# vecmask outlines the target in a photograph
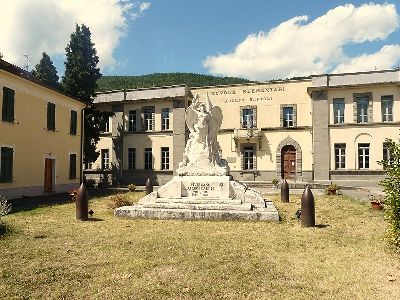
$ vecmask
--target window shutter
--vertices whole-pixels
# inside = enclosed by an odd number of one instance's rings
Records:
[[[243,107],[240,107],[240,123],[239,128],[243,128]]]
[[[15,91],[10,89],[8,89],[8,108],[9,106],[8,115],[8,120],[11,122],[15,121],[14,120],[14,105]]]
[[[146,129],[144,122],[144,117],[145,107],[142,107],[140,113],[140,123],[141,127],[140,131],[145,131],[145,127]]]
[[[70,134],[75,135],[77,134],[77,112],[72,110],[71,111],[71,119],[70,130]]]
[[[9,88],[5,87],[3,87],[3,95],[2,114],[2,120],[5,121],[13,122],[14,120],[14,103],[15,91]]]
[[[76,179],[76,154],[70,154],[70,171],[69,178],[72,179]]]
[[[155,114],[154,110],[156,109],[153,109],[152,116],[152,129],[154,132],[155,128]]]
[[[253,108],[253,127],[256,128],[257,128],[257,108],[255,105]]]
[[[1,147],[1,160],[0,181],[3,182],[7,182],[12,181],[13,158],[13,149],[11,148],[5,147]]]
[[[48,102],[47,111],[47,129],[50,130],[55,130],[55,104]]]

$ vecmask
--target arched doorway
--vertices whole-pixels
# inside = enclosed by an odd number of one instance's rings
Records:
[[[296,148],[292,145],[287,145],[282,148],[281,153],[281,174],[282,178],[287,179],[294,179],[296,175]]]

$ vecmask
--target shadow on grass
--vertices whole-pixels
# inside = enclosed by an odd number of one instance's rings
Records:
[[[12,209],[10,213],[15,213],[23,211],[28,211],[33,210],[40,207],[46,207],[50,206],[67,204],[72,202],[69,193],[61,193],[59,194],[54,194],[44,195],[32,197],[25,197],[16,199],[8,200],[8,202],[12,204]],[[89,200],[96,198],[108,196],[115,194],[121,193],[121,191],[104,188],[98,188],[94,189],[88,189],[89,196]]]
[[[104,222],[105,220],[104,219],[94,218],[92,217],[90,218],[86,221],[93,222]]]
[[[321,228],[322,229],[323,228],[330,227],[330,225],[328,224],[318,224],[314,227]]]

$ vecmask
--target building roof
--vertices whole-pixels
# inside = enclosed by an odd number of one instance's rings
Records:
[[[312,75],[312,85],[311,89],[321,88],[336,87],[344,87],[355,86],[383,84],[400,84],[400,69],[392,69],[390,70],[384,70],[364,72],[345,73],[339,74],[332,74]]]
[[[97,104],[102,103],[106,103],[128,101],[153,100],[156,99],[174,98],[181,97],[192,96],[192,95],[188,87],[184,84],[182,85],[178,85],[158,87],[144,88],[135,89],[117,90],[96,93],[96,96],[93,103]]]
[[[51,90],[57,93],[67,97],[85,104],[86,105],[91,104],[87,102],[73,97],[65,93],[59,89],[48,85],[41,82],[37,79],[29,72],[0,58],[0,69],[24,79],[41,86]]]

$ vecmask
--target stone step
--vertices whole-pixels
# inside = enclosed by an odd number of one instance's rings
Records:
[[[239,205],[241,204],[241,200],[236,199],[224,198],[221,199],[217,198],[188,198],[183,197],[185,198],[158,198],[154,201],[157,203],[173,203],[194,204],[218,204],[235,205]]]
[[[152,219],[173,219],[196,220],[236,220],[259,221],[272,221],[279,222],[279,216],[276,209],[266,209],[254,211],[242,211],[220,210],[201,210],[179,209],[168,209],[146,208],[140,205],[136,205],[132,206],[125,206],[115,209],[115,215],[119,217]]]
[[[245,203],[236,205],[234,204],[225,204],[215,203],[211,204],[207,203],[199,203],[193,204],[189,203],[169,202],[161,203],[158,202],[154,203],[145,203],[141,206],[145,208],[164,209],[178,209],[201,210],[222,210],[227,211],[225,210],[238,211],[249,211],[253,209],[251,203]]]

